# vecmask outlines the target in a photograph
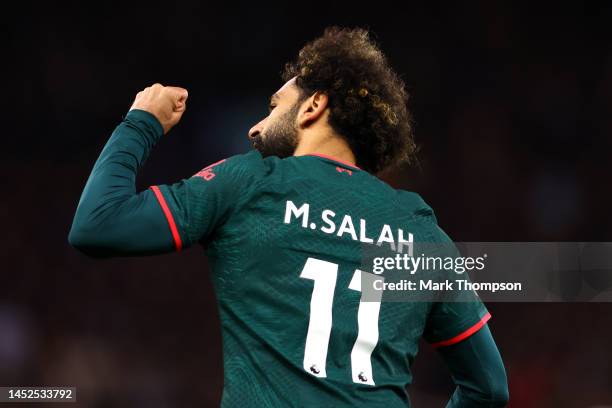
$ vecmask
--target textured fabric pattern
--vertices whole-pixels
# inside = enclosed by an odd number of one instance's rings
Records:
[[[233,157],[214,167],[215,177],[209,180],[197,176],[170,187],[162,187],[187,243],[202,242],[211,259],[222,324],[225,370],[224,407],[334,406],[407,406],[410,402],[404,388],[411,382],[410,366],[417,353],[419,339],[425,334],[428,341],[436,342],[452,338],[477,323],[487,313],[482,303],[382,303],[378,319],[379,339],[371,356],[374,386],[353,382],[351,367],[351,352],[358,334],[357,317],[360,293],[348,288],[355,269],[360,267],[363,245],[348,232],[339,237],[337,233],[345,215],[350,215],[356,230],[362,219],[367,223],[366,236],[375,237],[385,224],[414,234],[415,241],[450,242],[449,238],[439,229],[432,211],[417,194],[395,190],[367,173],[326,158],[306,156],[281,160],[273,158],[262,159],[258,152]],[[339,265],[332,310],[332,325],[326,359],[326,379],[314,376],[302,367],[308,330],[313,281],[299,277],[309,257]],[[304,217],[292,217],[289,223],[284,222],[289,200],[298,208],[307,203],[309,207],[306,228],[302,224]],[[324,233],[321,215],[325,209],[334,212],[335,233]]]

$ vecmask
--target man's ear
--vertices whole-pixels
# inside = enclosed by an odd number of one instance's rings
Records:
[[[320,91],[317,91],[303,102],[297,119],[299,128],[307,127],[321,118],[322,118],[325,111],[328,106],[328,96]]]

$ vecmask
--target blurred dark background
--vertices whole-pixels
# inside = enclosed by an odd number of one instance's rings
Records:
[[[177,254],[145,259],[90,260],[69,247],[66,237],[83,185],[100,150],[139,90],[155,82],[186,87],[190,91],[189,108],[181,123],[156,147],[138,182],[141,188],[186,177],[216,160],[248,150],[247,129],[266,114],[268,97],[282,84],[278,75],[286,61],[295,57],[299,48],[330,24],[369,27],[409,88],[420,150],[420,166],[401,168],[383,176],[391,185],[419,192],[436,212],[440,224],[455,241],[612,241],[611,149],[612,113],[612,8],[581,3],[538,5],[481,1],[443,6],[404,3],[401,7],[382,4],[301,3],[229,5],[224,11],[193,0],[172,4],[99,3],[43,4],[14,3],[2,16],[3,40],[4,128],[1,156],[3,252],[0,279],[0,385],[77,385],[81,407],[164,407],[217,406],[222,388],[221,344],[218,317],[204,253],[199,247]],[[490,324],[506,364],[510,381],[511,407],[579,407],[612,406],[612,305],[603,303],[488,304],[494,316]],[[415,407],[441,407],[452,391],[451,379],[436,354],[423,344],[410,391]]]

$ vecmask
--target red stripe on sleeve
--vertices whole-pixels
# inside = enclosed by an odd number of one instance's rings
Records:
[[[430,345],[435,348],[445,346],[449,346],[457,343],[469,337],[483,327],[491,317],[491,314],[487,312],[477,323],[465,331],[458,335],[450,339],[434,343]]]
[[[175,221],[173,216],[171,212],[163,195],[158,186],[151,186],[150,188],[154,193],[161,207],[168,222],[174,241],[177,252],[182,249],[182,243]]]

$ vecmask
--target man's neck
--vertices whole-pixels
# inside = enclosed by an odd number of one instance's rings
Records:
[[[314,155],[323,155],[351,165],[356,165],[356,159],[354,154],[345,140],[336,136],[331,137],[320,138],[312,137],[303,137],[296,149],[293,156]]]

